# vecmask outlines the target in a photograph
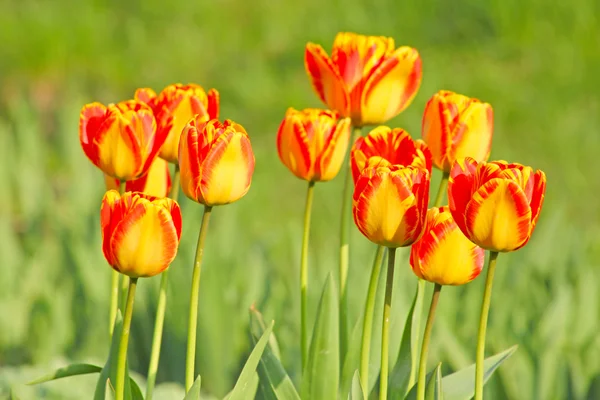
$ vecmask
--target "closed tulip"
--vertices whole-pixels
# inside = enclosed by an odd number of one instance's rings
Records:
[[[328,181],[332,179],[338,174],[344,159],[349,142],[350,134],[350,120],[345,118],[338,121],[338,114],[327,110],[307,109],[300,111],[289,108],[279,128],[277,136],[277,148],[279,157],[285,166],[297,177],[309,181]]]
[[[460,285],[470,282],[478,276],[483,268],[485,251],[470,241],[459,229],[450,212],[448,206],[429,209],[423,235],[419,240],[412,245],[410,256],[410,266],[417,277],[441,285]]]
[[[422,234],[426,219],[429,190],[430,177],[427,170],[410,166],[386,165],[371,159],[357,180],[353,197],[353,214],[355,223],[363,235],[376,244],[392,248],[408,246],[417,241]]]
[[[169,194],[171,186],[171,179],[168,162],[163,159],[157,157],[151,165],[147,173],[140,178],[126,182],[125,189],[126,192],[142,192],[150,196],[163,197],[167,197]],[[105,175],[106,190],[118,190],[120,182],[118,180]]]
[[[211,120],[205,123],[203,115],[191,120],[185,127],[181,136],[179,151],[180,178],[182,190],[190,199],[207,206],[223,205],[237,201],[247,193],[250,187],[255,164],[255,160],[248,134],[242,126],[230,120],[221,123],[217,120]]]
[[[194,117],[199,121],[205,122],[219,117],[219,94],[217,90],[211,89],[207,92],[200,86],[196,84],[173,84],[166,87],[157,95],[150,89],[144,88],[136,90],[136,98],[147,103],[153,109],[157,123],[157,130],[166,132],[167,138],[161,149],[159,156],[168,161],[174,163],[178,163],[178,151],[181,132],[187,123]]]
[[[450,173],[448,192],[450,210],[459,228],[471,241],[487,250],[498,252],[507,252],[516,250],[524,246],[530,238],[540,214],[545,194],[546,176],[542,170],[535,171],[530,167],[515,163],[511,164],[501,161],[486,163],[480,163],[469,157],[455,163]]]
[[[360,35],[353,33],[339,33],[334,40],[331,58],[319,44],[307,43],[305,54],[305,66],[313,87],[320,98],[330,109],[337,110],[343,117],[351,117],[353,125],[358,127],[371,124],[382,124],[402,112],[412,101],[418,90],[422,78],[421,59],[416,49],[405,46],[396,49],[393,38]]]
[[[370,131],[365,137],[358,138],[352,148],[350,157],[352,174],[355,183],[370,158],[374,157],[385,160],[391,165],[410,166],[420,167],[426,169],[431,173],[432,165],[431,154],[425,143],[421,140],[413,140],[409,133],[403,129],[397,128],[391,129],[385,126],[380,126]]]
[[[152,111],[145,103],[132,100],[106,106],[99,103],[92,103],[84,106],[81,111],[79,128],[80,140],[83,150],[92,163],[98,167],[106,174],[121,181],[137,179],[146,173],[157,156],[160,149],[166,138],[166,134],[157,131],[155,119]]]
[[[422,136],[432,152],[433,164],[439,169],[445,172],[450,172],[451,167],[458,158],[470,157],[479,162],[486,162],[490,154],[493,132],[493,110],[490,104],[449,91],[443,90],[435,94],[427,103],[422,122]]]
[[[161,199],[136,192],[126,192],[122,197],[116,190],[109,190],[103,197],[101,211],[101,224],[104,255],[113,269],[132,278],[149,277],[159,274],[167,268],[176,256],[180,238],[182,221],[180,209],[176,201],[166,198]]]

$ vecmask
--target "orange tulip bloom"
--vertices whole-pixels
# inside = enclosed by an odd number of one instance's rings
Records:
[[[305,66],[313,87],[320,98],[330,109],[337,110],[343,117],[351,117],[353,125],[358,127],[370,124],[379,124],[384,123],[400,113],[411,103],[419,88],[422,76],[420,55],[416,49],[405,46],[396,49],[393,38],[360,35],[352,33],[339,33],[334,40],[331,59],[320,45],[308,43],[305,52]]]
[[[277,146],[279,157],[285,166],[297,177],[309,181],[328,181],[334,178],[339,171],[343,162],[350,139],[350,119],[346,118],[339,121],[337,112],[315,109],[307,109],[299,111],[289,107],[279,128],[277,136]]]
[[[157,157],[151,165],[147,173],[140,178],[133,180],[127,181],[125,187],[125,192],[142,192],[150,196],[163,197],[167,197],[169,194],[171,186],[171,179],[168,162],[162,159]],[[107,190],[118,190],[120,181],[105,174],[105,182]]]
[[[359,137],[352,147],[350,156],[352,175],[355,183],[370,158],[374,157],[385,160],[391,165],[410,166],[420,167],[426,169],[431,173],[432,167],[432,161],[431,154],[425,143],[421,140],[413,140],[408,132],[399,128],[391,129],[385,126],[380,126],[370,131],[365,137]]]
[[[490,104],[449,91],[442,90],[435,94],[427,103],[422,122],[422,136],[432,152],[434,166],[443,171],[449,172],[455,160],[466,157],[471,157],[480,163],[488,160],[490,154],[493,132],[493,110]]]
[[[146,88],[138,89],[135,95],[136,99],[146,102],[153,110],[157,121],[157,130],[166,132],[167,138],[159,154],[161,158],[173,163],[177,163],[180,135],[186,124],[195,116],[198,121],[205,122],[219,117],[219,92],[212,88],[207,92],[200,86],[196,84],[173,84],[166,87],[158,96],[150,89]]]
[[[181,226],[182,222],[180,209],[176,201],[166,198],[160,199],[140,193],[126,192],[122,197],[116,190],[110,190],[104,195],[101,208],[101,224],[103,244],[103,252],[109,264],[117,271],[133,278],[154,276],[165,270],[175,258],[181,234]]]
[[[448,206],[429,209],[423,236],[411,246],[410,264],[413,271],[418,278],[442,285],[460,285],[470,282],[478,276],[483,268],[485,251],[473,243],[460,231],[449,210]]]
[[[430,176],[427,170],[410,166],[406,167],[395,165],[385,165],[372,158],[357,180],[353,197],[353,212],[354,220],[358,228],[368,239],[377,244],[388,247],[402,247],[410,245],[419,239],[423,231],[426,219],[429,190]]]
[[[530,238],[539,216],[545,195],[546,177],[542,170],[535,171],[530,167],[517,164],[509,164],[504,161],[498,161],[487,163],[478,163],[473,159],[468,157],[455,163],[450,173],[448,192],[450,210],[459,228],[471,241],[487,250],[499,252],[507,252],[516,250],[524,246]]]
[[[230,120],[226,120],[223,124],[217,120],[203,121],[203,116],[191,120],[184,129],[181,136],[179,152],[180,179],[183,192],[191,199],[207,206],[222,205],[237,201],[247,193],[250,187],[255,164],[255,160],[248,134],[242,126]]]
[[[143,103],[132,100],[106,106],[99,103],[86,104],[81,111],[79,128],[80,140],[83,150],[92,163],[101,169],[105,174],[122,181],[137,179],[145,174],[156,157],[167,136],[156,130],[156,123],[151,109]]]

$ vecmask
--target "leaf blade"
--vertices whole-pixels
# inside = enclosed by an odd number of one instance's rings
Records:
[[[92,364],[80,363],[75,363],[58,369],[48,374],[33,380],[27,383],[27,385],[34,385],[50,381],[64,378],[72,376],[82,375],[94,373],[98,373],[102,371],[101,367]]]

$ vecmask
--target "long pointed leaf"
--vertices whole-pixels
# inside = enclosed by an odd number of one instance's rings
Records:
[[[338,394],[339,370],[339,326],[338,301],[330,272],[323,287],[310,346],[307,363],[303,371],[302,398],[314,400],[325,400],[336,399]]]
[[[102,368],[96,365],[80,363],[81,364],[72,364],[66,367],[60,368],[48,374],[27,383],[27,385],[33,385],[67,377],[88,374],[101,372]]]
[[[426,379],[425,396],[425,400],[440,400],[445,397],[443,391],[442,384],[443,380],[441,372],[441,363],[439,363],[434,369],[427,374]],[[411,390],[407,396],[405,400],[417,400],[417,384]]]
[[[199,374],[190,389],[185,396],[183,400],[200,400],[201,388],[201,377]]]
[[[112,384],[111,383],[110,378],[108,378],[104,386],[105,390],[103,400],[115,400],[116,394],[115,395],[115,390]]]
[[[344,359],[341,376],[340,385],[340,392],[343,397],[349,395],[352,389],[353,380],[356,369],[360,362],[361,341],[362,337],[364,313],[364,308],[359,317],[352,330],[347,353]]]
[[[252,386],[252,382],[256,383],[255,378],[255,374],[256,370],[269,339],[272,331],[274,322],[271,322],[254,348],[245,364],[235,385],[228,397],[229,400],[243,400],[251,398],[250,393]],[[255,386],[253,390],[257,390]]]
[[[359,372],[360,371],[356,370],[353,376],[351,389],[348,395],[348,400],[365,400],[364,398],[362,384],[361,386]]]

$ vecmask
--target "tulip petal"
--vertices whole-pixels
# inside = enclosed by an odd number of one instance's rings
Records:
[[[177,238],[179,240],[181,236],[182,217],[181,213],[180,208],[177,202],[169,198],[163,198],[156,198],[151,200],[153,204],[165,208],[171,216],[175,230],[176,230]]]
[[[343,164],[350,139],[351,120],[348,117],[339,121],[331,135],[326,140],[323,151],[317,162],[319,166],[318,170],[320,175],[316,178],[320,181],[329,181],[335,177]]]
[[[144,103],[152,107],[152,105],[157,96],[156,92],[153,89],[149,88],[140,88],[135,91],[134,98],[136,100]]]
[[[117,224],[110,242],[111,249],[116,261],[114,268],[131,277],[146,277],[153,276],[165,270],[174,259],[177,251],[178,239],[176,230],[169,212],[163,207],[154,206],[151,202],[145,199],[138,199],[124,218]]]
[[[465,235],[468,235],[466,226],[465,213],[468,205],[475,190],[477,189],[476,184],[476,178],[478,163],[470,157],[458,160],[454,163],[450,173],[448,187],[448,199],[450,211],[458,226]]]
[[[504,252],[519,249],[528,239],[531,232],[531,210],[524,192],[518,184],[512,181],[504,179],[490,179],[474,193],[471,201],[468,205],[465,214],[466,221],[467,235],[473,242],[488,250]]]
[[[136,133],[129,120],[121,114],[117,112],[113,113],[111,112],[100,127],[98,131],[99,133],[95,140],[98,152],[99,159],[99,163],[105,173],[115,178],[125,181],[137,177],[143,170],[143,164],[142,151]]]
[[[155,158],[147,173],[138,179],[127,181],[125,189],[128,192],[142,192],[148,195],[159,197],[168,197],[171,186],[171,179],[168,162],[161,158]]]
[[[210,89],[207,95],[208,99],[207,111],[209,115],[209,119],[218,119],[219,115],[220,107],[220,96],[219,92],[215,89]]]
[[[404,46],[399,48],[374,71],[367,81],[362,94],[361,105],[362,121],[363,125],[381,123],[387,121],[401,112],[411,103],[417,92],[422,79],[421,60],[419,54],[416,49]]]
[[[187,196],[195,200],[197,199],[196,195],[196,191],[200,184],[201,175],[201,162],[202,162],[199,145],[200,136],[195,125],[188,125],[183,131],[181,136],[178,156],[178,160],[180,169],[180,179],[182,190]]]
[[[103,241],[103,252],[108,262],[111,266],[115,265],[116,261],[110,247],[110,239],[112,236],[116,226],[123,216],[124,210],[121,197],[116,190],[110,190],[105,193],[102,201],[100,214],[101,218],[100,222]]]
[[[98,166],[99,158],[97,146],[94,143],[97,137],[100,133],[99,129],[103,123],[106,117],[107,108],[98,102],[84,105],[80,113],[79,132],[81,145],[86,155],[94,165]]]
[[[542,207],[545,198],[546,180],[546,176],[544,172],[540,170],[535,172],[533,179],[534,179],[534,185],[532,197],[530,205],[532,212],[531,233],[532,233],[537,223]]]
[[[345,83],[331,60],[321,46],[312,43],[308,43],[305,52],[305,66],[313,87],[321,100],[330,108],[339,112],[344,116],[348,116],[350,110],[349,95]]]
[[[245,195],[249,190],[255,162],[248,136],[240,132],[233,132],[220,135],[214,143],[202,165],[201,176],[201,183],[198,188],[201,195],[196,197],[204,199],[204,204],[210,206],[227,204],[236,201]]]

